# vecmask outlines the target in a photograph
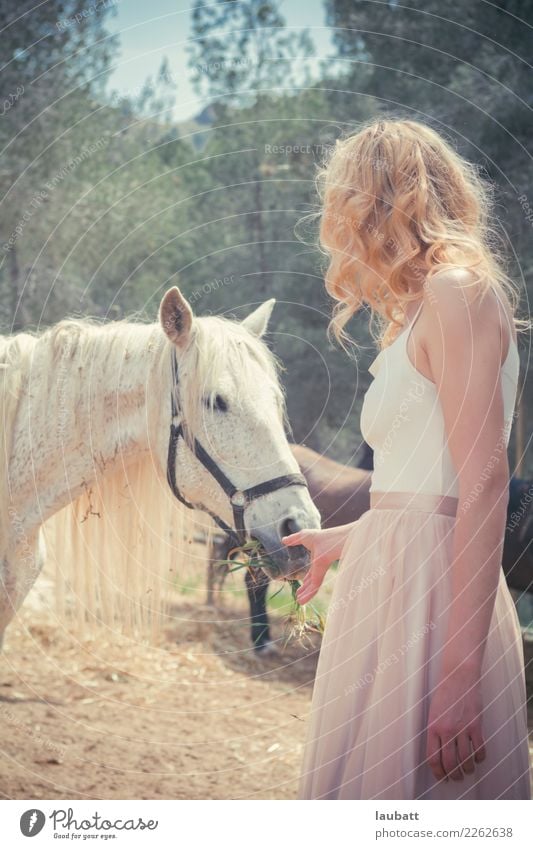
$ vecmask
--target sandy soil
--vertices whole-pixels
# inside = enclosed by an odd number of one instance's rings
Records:
[[[0,793],[7,798],[294,798],[318,645],[314,634],[315,649],[290,644],[282,651],[285,629],[281,617],[274,624],[274,637],[279,639],[279,649],[272,657],[257,659],[249,646],[248,629],[242,619],[246,607],[214,611],[185,600],[172,610],[177,622],[167,630],[159,648],[145,646],[120,638],[103,636],[79,642],[61,626],[28,610],[10,627],[0,667],[0,718],[3,731],[0,764]]]

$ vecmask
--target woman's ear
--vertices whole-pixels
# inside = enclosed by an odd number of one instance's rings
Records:
[[[189,340],[193,319],[193,313],[190,306],[177,287],[174,287],[167,291],[162,300],[160,305],[159,316],[161,325],[166,335],[171,342],[178,347],[185,348]]]

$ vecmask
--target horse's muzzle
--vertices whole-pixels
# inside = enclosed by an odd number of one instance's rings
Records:
[[[262,570],[273,580],[302,580],[310,566],[310,553],[303,545],[291,546],[285,546],[278,537],[274,539],[268,535],[258,533],[253,535],[260,541],[268,559],[261,563]]]

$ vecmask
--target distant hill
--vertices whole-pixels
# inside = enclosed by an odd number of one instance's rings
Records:
[[[215,120],[215,112],[214,107],[210,104],[203,109],[199,114],[188,120],[181,122],[177,122],[173,126],[176,132],[176,136],[190,142],[193,147],[197,150],[201,150],[207,142],[209,130]]]

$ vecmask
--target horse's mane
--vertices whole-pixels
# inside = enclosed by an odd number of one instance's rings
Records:
[[[191,433],[197,431],[204,411],[204,398],[215,394],[224,370],[240,377],[234,382],[237,393],[234,401],[237,405],[257,375],[251,370],[254,364],[259,366],[265,382],[278,400],[288,428],[283,390],[279,380],[281,363],[263,341],[251,333],[240,323],[221,316],[203,316],[194,320],[190,343],[180,357],[181,373],[194,375],[194,380],[181,381],[181,394],[184,413]],[[78,365],[92,364],[95,370],[99,367],[99,360],[107,362],[113,359],[113,346],[118,348],[119,358],[123,356],[126,347],[142,346],[142,353],[155,355],[157,376],[163,380],[165,370],[170,373],[170,344],[166,339],[159,324],[142,322],[131,318],[106,323],[97,318],[65,319],[39,333],[24,333],[9,338],[9,348],[13,350],[10,367],[17,365],[17,353],[20,339],[25,339],[24,351],[46,351],[50,359],[50,379],[55,380],[53,369],[66,358],[65,353]],[[108,339],[107,344],[102,345],[102,341]]]
[[[5,337],[0,337],[0,378],[2,382],[0,392],[0,420],[2,428],[2,451],[0,475],[0,538],[3,542],[8,539],[10,527],[9,508],[11,500],[10,482],[8,472],[8,465],[11,454],[14,426],[25,375],[35,342],[35,337],[28,333],[20,333],[15,336]]]
[[[81,630],[101,625],[144,637],[154,637],[166,608],[165,602],[182,578],[205,567],[205,556],[191,554],[191,540],[199,531],[212,533],[211,519],[182,507],[173,497],[151,454],[100,479],[85,493],[47,521],[43,527],[48,553],[48,568],[55,568],[56,607],[61,617],[74,618]],[[96,379],[101,370],[129,355],[139,355],[153,371],[152,398],[170,390],[170,345],[158,323],[148,324],[128,319],[107,323],[92,319],[67,319],[39,333],[18,334],[0,339],[0,356],[4,380],[0,398],[0,408],[4,430],[4,464],[0,495],[4,507],[9,503],[7,464],[20,395],[34,356],[47,356],[49,385],[57,378],[57,367],[68,362],[74,373],[78,365],[90,365]],[[284,411],[283,394],[278,378],[279,363],[267,346],[238,323],[216,316],[208,316],[195,320],[190,344],[180,357],[180,397],[189,428],[185,433],[193,435],[203,414],[205,396],[215,392],[224,370],[240,376],[235,388],[244,393],[250,381],[257,379],[257,371],[252,372],[252,363],[258,365]],[[7,513],[0,518],[2,524],[10,519]]]
[[[194,546],[195,538],[200,535],[209,543],[214,528],[210,518],[186,508],[174,499],[166,483],[157,473],[149,457],[103,478],[98,484],[52,517],[43,526],[49,575],[54,575],[55,605],[59,620],[75,625],[79,636],[91,635],[102,629],[112,634],[117,631],[137,639],[155,642],[163,625],[171,621],[171,603],[174,592],[194,582],[194,575],[205,574],[208,548]]]

